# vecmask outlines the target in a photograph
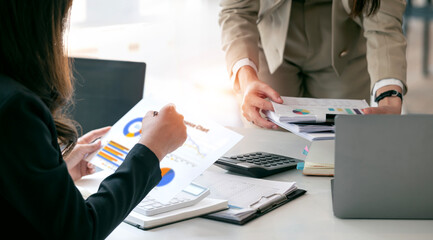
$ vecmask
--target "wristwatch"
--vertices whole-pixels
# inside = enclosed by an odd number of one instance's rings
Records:
[[[390,91],[386,91],[380,94],[380,95],[376,97],[374,101],[378,103],[381,100],[387,97],[391,97],[396,96],[400,98],[401,100],[402,101],[403,101],[402,96],[403,95],[399,92],[395,90],[388,90]]]

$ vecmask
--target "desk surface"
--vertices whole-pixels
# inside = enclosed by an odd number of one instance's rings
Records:
[[[330,183],[330,177],[311,177],[305,176],[298,170],[291,170],[265,178],[273,180],[286,181],[296,181],[298,187],[308,191],[305,195],[273,211],[242,226],[235,225],[201,218],[196,218],[146,231],[141,230],[124,223],[118,226],[107,239],[175,239],[180,237],[184,239],[302,239],[370,239],[433,239],[433,221],[429,220],[344,220],[334,217],[332,209]],[[265,151],[299,158],[303,157],[302,150],[309,142],[289,133],[251,128],[233,129],[243,135],[244,139],[228,152],[227,155],[257,151]],[[207,171],[225,171],[217,167],[213,166]]]

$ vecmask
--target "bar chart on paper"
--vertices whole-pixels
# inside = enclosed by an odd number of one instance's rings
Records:
[[[242,136],[211,121],[205,120],[199,117],[189,116],[184,114],[185,118],[184,122],[187,128],[187,138],[183,145],[173,152],[165,156],[160,163],[161,173],[162,179],[157,185],[149,194],[154,198],[161,202],[167,202],[188,185],[197,177],[240,140]],[[149,101],[142,100],[116,123],[112,127],[109,133],[101,139],[102,143],[102,147],[96,154],[89,156],[91,163],[105,170],[115,171],[123,162],[129,152],[140,139],[143,114],[150,110],[161,109],[162,105],[157,105]]]

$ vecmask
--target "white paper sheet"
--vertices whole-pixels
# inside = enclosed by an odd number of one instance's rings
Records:
[[[163,178],[160,182],[149,194],[160,202],[167,202],[183,189],[210,166],[220,157],[236,144],[242,137],[242,136],[213,122],[197,116],[188,115],[183,112],[178,110],[184,115],[187,128],[188,137],[185,143],[175,151],[167,155],[160,163]],[[154,110],[159,110],[164,104],[157,104],[148,100],[143,99],[113,126],[109,133],[101,139],[102,143],[102,149],[96,153],[89,157],[91,163],[103,169],[108,169],[114,172],[125,158],[130,149],[137,143],[140,137],[141,119],[147,111]]]

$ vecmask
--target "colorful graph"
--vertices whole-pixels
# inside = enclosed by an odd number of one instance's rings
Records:
[[[309,111],[305,109],[295,109],[294,108],[293,113],[301,115],[305,115],[310,114],[310,111]]]
[[[110,141],[107,145],[102,148],[97,154],[98,157],[106,161],[104,165],[105,165],[111,169],[115,169],[114,170],[122,164],[125,158],[129,151],[129,149],[113,141]]]
[[[186,147],[190,148],[201,158],[207,157],[206,156],[206,154],[201,151],[199,144],[198,144],[194,141],[190,135],[188,135],[186,140],[183,146]]]
[[[123,130],[123,134],[127,137],[135,137],[140,135],[141,133],[141,123],[143,119],[143,118],[140,117],[132,120],[126,124]]]
[[[162,178],[160,182],[159,182],[157,186],[160,187],[164,186],[168,184],[174,179],[175,175],[175,173],[173,169],[169,168],[161,168]]]
[[[343,112],[344,114],[344,110],[347,114],[353,115],[357,114],[358,115],[362,115],[362,112],[358,109],[354,108],[356,109],[352,109],[346,108],[347,109],[342,110],[344,109],[338,108],[336,109],[332,108],[328,108],[329,111],[332,112],[336,111],[336,110],[340,112]]]

